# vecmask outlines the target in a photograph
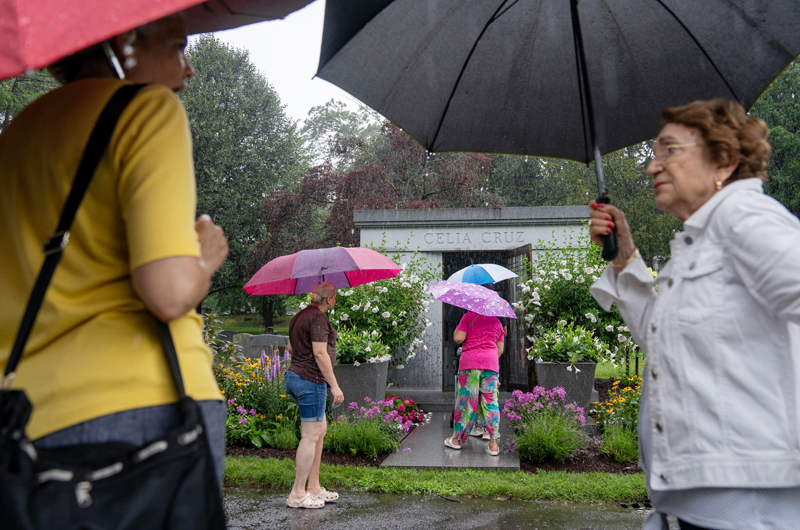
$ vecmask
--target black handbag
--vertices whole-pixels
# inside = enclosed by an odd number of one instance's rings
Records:
[[[6,530],[43,530],[222,529],[226,527],[223,508],[202,416],[197,403],[186,395],[174,346],[168,325],[160,322],[160,334],[171,374],[178,391],[178,423],[164,438],[141,447],[124,443],[85,444],[37,451],[24,434],[33,407],[23,390],[8,390],[48,286],[66,244],[74,217],[123,110],[143,85],[126,85],[116,92],[103,110],[91,134],[55,233],[44,245],[45,260],[30,297],[4,373],[0,395],[0,527]]]

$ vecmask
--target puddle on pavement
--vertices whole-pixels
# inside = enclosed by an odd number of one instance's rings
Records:
[[[441,530],[467,530],[471,529],[504,530],[522,529],[529,530],[637,530],[641,528],[644,512],[625,510],[615,503],[578,503],[457,498],[460,502],[454,502],[438,496],[364,493],[347,491],[341,492],[340,503],[330,504],[320,510],[289,509],[285,505],[286,493],[277,493],[273,490],[252,488],[224,488],[224,500],[231,530],[281,529],[294,530],[311,530],[317,528],[328,530],[415,530],[420,529]]]

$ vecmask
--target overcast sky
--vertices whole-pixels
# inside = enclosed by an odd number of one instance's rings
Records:
[[[286,19],[255,24],[214,34],[221,40],[235,47],[247,49],[254,64],[275,88],[289,116],[296,120],[304,120],[312,106],[323,104],[331,99],[341,100],[354,110],[357,106],[355,98],[327,81],[318,78],[312,79],[317,70],[324,17],[324,0],[316,0],[305,8],[289,15]]]

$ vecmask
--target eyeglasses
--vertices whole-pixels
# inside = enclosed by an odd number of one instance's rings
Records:
[[[695,143],[673,144],[675,143],[666,144],[662,144],[657,141],[655,141],[652,147],[652,159],[662,162],[666,162],[672,156],[680,152],[681,149],[699,146],[699,144]]]

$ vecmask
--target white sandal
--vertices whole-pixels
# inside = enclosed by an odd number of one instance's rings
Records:
[[[452,449],[459,450],[461,449],[461,444],[457,445],[453,443],[452,442],[453,438],[451,436],[450,438],[446,438],[444,441],[444,445]]]
[[[320,493],[316,495],[312,495],[312,498],[316,500],[321,500],[327,503],[335,503],[339,498],[339,494],[336,492],[330,492],[323,488],[322,488]]]
[[[307,494],[298,500],[293,500],[287,499],[286,502],[287,507],[293,508],[316,509],[324,508],[325,504],[324,500],[313,498],[310,493],[305,493]]]

